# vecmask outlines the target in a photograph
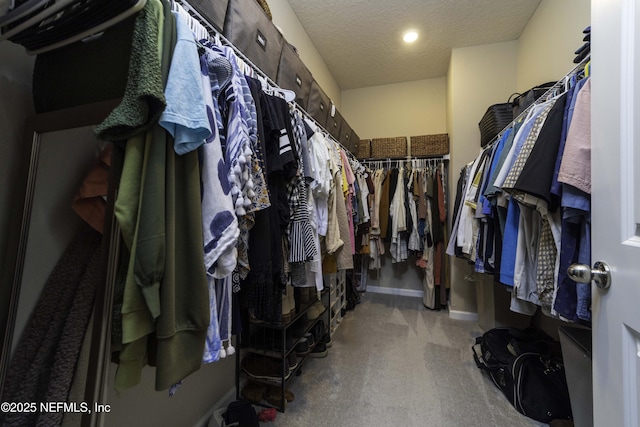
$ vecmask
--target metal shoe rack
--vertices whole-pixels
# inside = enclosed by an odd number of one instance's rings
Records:
[[[329,313],[330,319],[329,323],[330,327],[330,334],[333,335],[341,322],[343,317],[343,313],[347,303],[346,296],[346,270],[340,270],[336,273],[324,274],[325,285],[330,291],[330,304]]]
[[[320,300],[326,309],[315,319],[309,319],[307,315],[317,299],[313,297],[308,304],[299,303],[300,299],[296,298],[296,313],[289,323],[270,323],[252,320],[246,323],[245,330],[239,340],[239,349],[236,354],[236,399],[247,399],[252,400],[254,404],[265,407],[274,407],[281,412],[285,412],[287,403],[285,391],[290,380],[294,377],[300,375],[303,363],[321,339],[327,333],[330,322],[330,291],[326,288],[321,293]],[[267,399],[267,396],[246,396],[241,393],[243,386],[240,382],[249,383],[266,386],[267,390],[274,388],[280,389],[276,399]],[[312,332],[317,328],[321,328],[313,347],[309,346],[304,355],[297,354],[296,348],[306,333]],[[247,360],[251,360],[252,374],[247,373]],[[293,359],[292,355],[296,355],[295,364],[290,364],[288,359]]]

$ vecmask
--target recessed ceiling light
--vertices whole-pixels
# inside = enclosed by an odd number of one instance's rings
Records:
[[[403,40],[407,43],[411,43],[416,41],[418,39],[418,35],[416,31],[411,30],[411,31],[406,32],[403,36]]]

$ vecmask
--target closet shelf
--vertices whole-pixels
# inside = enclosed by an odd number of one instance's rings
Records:
[[[250,324],[261,326],[272,329],[287,329],[297,322],[300,318],[304,316],[309,308],[316,302],[314,301],[304,305],[299,311],[292,319],[292,320],[286,323],[282,322],[268,322],[252,318],[250,318]],[[329,292],[326,287],[321,293],[321,301]],[[323,316],[321,314],[319,317]]]

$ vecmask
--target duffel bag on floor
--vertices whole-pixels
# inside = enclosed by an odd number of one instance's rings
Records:
[[[474,360],[479,368],[487,372],[494,383],[504,394],[512,405],[521,413],[540,422],[548,423],[557,419],[572,420],[572,414],[564,367],[558,342],[553,340],[541,331],[534,329],[521,330],[509,328],[495,328],[476,338],[476,344],[472,347]]]

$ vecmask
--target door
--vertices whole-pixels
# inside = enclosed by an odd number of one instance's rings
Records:
[[[594,425],[598,427],[622,426],[640,427],[640,150],[640,7],[635,0],[592,0],[592,156],[592,261],[606,261],[612,269],[611,289],[604,291],[593,286],[593,357]]]

